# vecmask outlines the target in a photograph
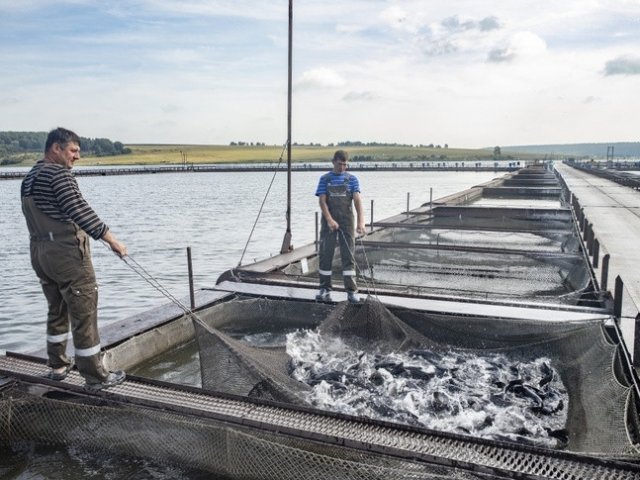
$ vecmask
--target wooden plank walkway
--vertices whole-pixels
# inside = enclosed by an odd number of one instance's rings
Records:
[[[600,177],[592,175],[585,171],[575,169],[565,164],[556,164],[555,167],[566,183],[582,210],[586,219],[591,225],[594,237],[598,241],[600,248],[600,257],[598,267],[593,269],[599,279],[602,273],[602,258],[606,254],[610,255],[607,286],[613,293],[615,279],[619,276],[625,284],[622,301],[622,320],[621,324],[627,345],[630,349],[634,347],[633,334],[635,327],[635,318],[640,310],[640,192]]]

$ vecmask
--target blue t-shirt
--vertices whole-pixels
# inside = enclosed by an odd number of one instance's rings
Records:
[[[337,186],[345,184],[345,176],[348,175],[349,179],[348,189],[351,194],[360,193],[359,181],[355,175],[345,172],[338,174],[332,171],[321,176],[315,195],[318,196],[327,194],[327,185]]]

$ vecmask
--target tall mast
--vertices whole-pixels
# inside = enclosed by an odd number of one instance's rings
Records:
[[[291,152],[292,108],[292,38],[293,16],[293,0],[289,0],[288,46],[288,86],[287,131],[287,208],[286,212],[287,228],[284,237],[280,253],[287,253],[293,249],[291,242],[292,235],[291,230]]]

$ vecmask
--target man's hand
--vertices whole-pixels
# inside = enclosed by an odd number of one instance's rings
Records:
[[[112,231],[108,231],[101,239],[108,243],[110,247],[119,257],[123,257],[128,255],[128,253],[126,245],[119,241],[111,232]]]
[[[337,231],[340,227],[338,223],[333,219],[331,219],[327,221],[328,227],[329,227],[331,231]]]
[[[360,235],[364,235],[365,233],[365,225],[363,221],[362,223],[358,223],[357,227],[356,228],[356,232]]]

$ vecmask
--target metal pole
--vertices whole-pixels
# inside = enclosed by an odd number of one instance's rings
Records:
[[[622,312],[623,290],[624,285],[622,280],[620,276],[617,276],[615,280],[614,301],[614,310],[613,312],[617,322],[620,322]]]
[[[430,187],[430,209],[434,208],[433,207],[432,205],[433,201],[432,199],[433,197],[433,187]]]
[[[640,312],[636,316],[634,324],[634,343],[633,362],[633,366],[637,368],[640,364]]]
[[[410,202],[410,192],[407,192],[407,209],[406,207],[407,214],[407,218],[409,218]]]
[[[288,79],[287,130],[288,134],[287,139],[287,206],[286,214],[287,226],[280,253],[286,253],[292,250],[291,239],[292,235],[291,230],[291,145],[292,133],[291,135],[292,125],[292,40],[293,18],[293,0],[289,0],[288,46]]]
[[[188,274],[189,281],[190,303],[190,307],[192,311],[195,309],[195,297],[194,290],[193,273],[192,264],[191,247],[187,247]]]
[[[370,226],[370,230],[372,233],[374,226],[374,201],[372,198],[371,203],[371,217]]]
[[[607,291],[608,287],[608,274],[610,255],[606,253],[603,257],[602,262],[601,279],[600,286],[601,290],[606,291]]]
[[[317,253],[319,246],[319,214],[316,210],[315,215],[315,250]]]
[[[587,247],[588,254],[591,255],[593,254],[593,242],[595,237],[594,235],[593,228],[593,224],[589,223],[588,228],[585,233],[585,240]]]

